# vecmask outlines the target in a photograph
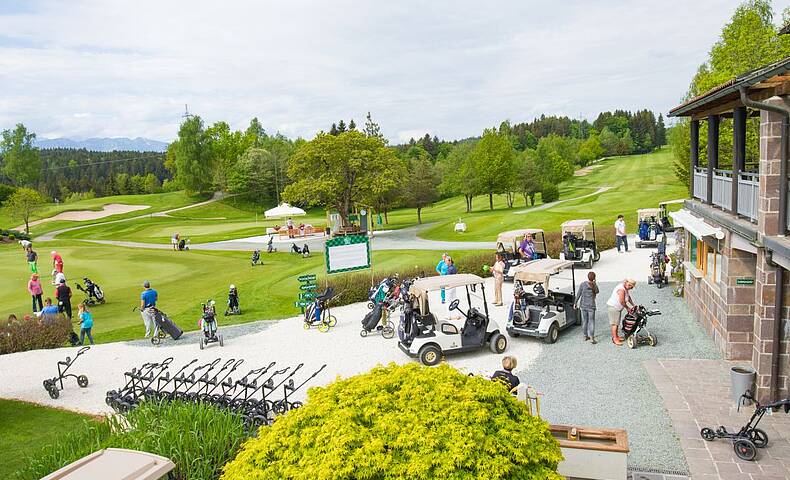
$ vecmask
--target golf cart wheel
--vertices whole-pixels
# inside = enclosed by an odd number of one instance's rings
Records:
[[[557,324],[558,323],[553,323],[549,329],[548,333],[544,340],[547,343],[551,344],[555,343],[558,339],[559,333],[559,328]]]
[[[656,335],[650,334],[646,337],[646,341],[647,345],[654,347],[657,345],[657,337],[655,336]]]
[[[337,325],[337,320],[335,316],[333,315],[329,315],[327,320],[327,324],[331,327],[333,327]]]
[[[707,441],[713,441],[716,437],[715,432],[710,428],[706,427],[702,429],[700,433],[703,439]]]
[[[740,459],[748,461],[752,461],[756,456],[756,446],[751,440],[742,438],[734,441],[733,446],[735,453]]]
[[[437,346],[433,345],[427,345],[422,348],[419,352],[419,359],[422,364],[428,366],[434,366],[441,362],[441,350]]]
[[[303,328],[306,330],[309,330],[311,328],[311,324],[310,323],[305,321],[303,324]]]
[[[631,335],[627,338],[626,342],[627,346],[631,349],[633,349],[637,346],[637,342],[636,335]]]
[[[593,260],[592,256],[587,262],[585,266],[586,266],[587,269],[592,269],[593,267]]]
[[[390,339],[394,337],[395,333],[395,329],[394,325],[391,321],[387,321],[383,327],[382,330],[382,337],[386,339]]]
[[[224,341],[222,335],[218,335],[218,342],[221,348],[222,347],[224,346]]]
[[[593,261],[597,262],[599,261],[601,256],[600,252],[596,249],[593,254]]]
[[[205,348],[205,344],[203,338],[200,338],[199,340],[199,344],[200,350],[203,350]]]
[[[373,302],[368,302],[367,304],[367,308],[370,310],[373,310],[374,309],[374,305]]]
[[[360,332],[360,336],[364,338],[365,337],[367,336],[368,332],[363,328]]]
[[[758,428],[753,428],[749,433],[750,439],[754,445],[758,448],[764,448],[768,445],[769,441],[766,432]]]
[[[505,336],[498,333],[491,338],[489,345],[491,351],[496,354],[501,354],[506,350],[507,346],[507,340]]]
[[[321,322],[317,327],[320,332],[325,333],[329,331],[330,327],[331,326],[327,323]]]
[[[53,385],[48,389],[48,393],[51,398],[55,399],[59,398],[59,391],[57,387]]]
[[[77,378],[78,387],[85,388],[88,386],[89,382],[88,377],[85,375],[79,375]]]

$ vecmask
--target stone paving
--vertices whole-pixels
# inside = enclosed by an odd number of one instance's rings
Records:
[[[754,410],[754,406],[742,407],[739,413],[730,397],[729,368],[736,363],[726,361],[677,359],[673,360],[647,360],[644,365],[661,396],[668,411],[687,460],[692,480],[790,480],[790,416],[781,411],[764,417],[759,426],[768,433],[769,441],[767,448],[759,449],[757,458],[751,462],[740,460],[735,455],[730,441],[722,439],[706,442],[700,436],[700,429],[704,427],[716,428],[722,424],[729,430],[737,430],[748,421]],[[675,479],[683,477],[665,476],[648,476],[640,477],[635,474],[633,480],[651,479]]]

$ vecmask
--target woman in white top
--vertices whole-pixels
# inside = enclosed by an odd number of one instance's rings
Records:
[[[615,345],[622,345],[623,341],[618,334],[618,328],[623,309],[629,310],[635,306],[630,296],[629,291],[635,287],[636,281],[632,279],[627,279],[616,286],[607,302],[607,310],[610,323],[612,340]]]

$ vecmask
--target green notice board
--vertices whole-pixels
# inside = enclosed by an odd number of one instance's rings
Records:
[[[367,269],[371,267],[371,258],[369,238],[365,235],[349,235],[347,236],[334,238],[327,241],[325,247],[325,262],[327,274],[332,274]]]

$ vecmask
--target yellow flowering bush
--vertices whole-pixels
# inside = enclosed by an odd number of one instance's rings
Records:
[[[446,365],[430,368],[409,364],[401,366],[391,364],[377,367],[365,374],[337,381],[327,386],[311,388],[304,406],[281,417],[270,427],[261,427],[257,437],[247,441],[235,459],[225,466],[222,480],[299,479],[321,480],[342,479],[562,479],[555,471],[562,457],[558,444],[549,431],[548,424],[529,414],[526,405],[517,401],[501,385],[483,378],[466,376]]]

